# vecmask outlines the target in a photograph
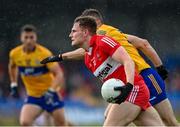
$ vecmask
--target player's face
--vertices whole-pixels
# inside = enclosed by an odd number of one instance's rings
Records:
[[[35,45],[37,41],[37,36],[35,32],[22,32],[21,35],[21,39],[20,37],[21,41],[25,47],[26,49],[30,51],[30,50],[34,49]]]
[[[84,29],[79,26],[79,23],[74,23],[73,27],[72,28],[71,32],[69,36],[71,39],[72,43],[71,44],[72,46],[76,46],[81,47],[81,46],[86,39],[86,34],[85,30],[82,30]]]

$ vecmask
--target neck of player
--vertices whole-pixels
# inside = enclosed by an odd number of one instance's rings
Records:
[[[36,45],[32,45],[30,46],[24,45],[23,49],[25,53],[30,53],[35,51],[36,47]]]
[[[90,46],[89,44],[92,37],[90,34],[82,44],[80,47],[81,48],[85,49],[87,52]]]

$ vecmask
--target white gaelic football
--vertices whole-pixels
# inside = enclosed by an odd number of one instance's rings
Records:
[[[109,102],[113,103],[113,99],[120,95],[122,93],[118,90],[116,91],[115,92],[114,87],[124,86],[125,85],[121,80],[113,78],[110,79],[104,82],[101,88],[101,92],[102,96],[104,99],[105,100],[108,102]]]

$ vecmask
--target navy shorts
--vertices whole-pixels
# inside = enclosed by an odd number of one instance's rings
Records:
[[[26,100],[25,99],[25,104],[34,104],[40,106],[43,110],[47,110],[46,111],[51,113],[52,112],[57,109],[65,107],[64,106],[64,102],[60,100],[57,94],[55,93],[54,92],[53,96],[47,96],[45,95],[41,97],[36,97],[28,96]]]
[[[141,73],[140,73],[149,89],[150,93],[150,98],[149,103],[150,101],[151,105],[155,105],[166,99],[167,97],[165,89],[165,84],[163,80],[160,76],[156,71],[157,70],[155,70],[151,68],[147,68],[149,69],[142,70]]]

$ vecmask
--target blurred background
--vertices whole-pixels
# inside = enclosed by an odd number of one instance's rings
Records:
[[[68,37],[75,17],[79,16],[84,9],[91,8],[95,8],[99,10],[103,13],[106,24],[114,26],[120,29],[122,32],[135,35],[147,39],[156,50],[162,59],[164,64],[169,69],[169,76],[166,82],[166,87],[168,92],[168,96],[173,106],[177,118],[180,118],[180,0],[98,0],[30,0],[32,1],[24,0],[0,0],[0,125],[18,125],[19,112],[25,96],[25,91],[20,79],[19,82],[19,90],[22,96],[18,99],[14,99],[9,96],[9,87],[10,83],[8,75],[8,54],[11,49],[20,44],[19,37],[19,33],[20,27],[26,24],[34,24],[38,29],[39,39],[39,43],[47,47],[55,54],[62,52],[73,50],[69,37]],[[67,85],[63,86],[62,92],[65,102],[65,108],[67,119],[76,125],[101,125],[104,119],[103,114],[106,104],[100,94],[100,82],[91,75],[84,65],[82,61],[71,61],[65,62],[65,61],[60,64],[64,71]]]

